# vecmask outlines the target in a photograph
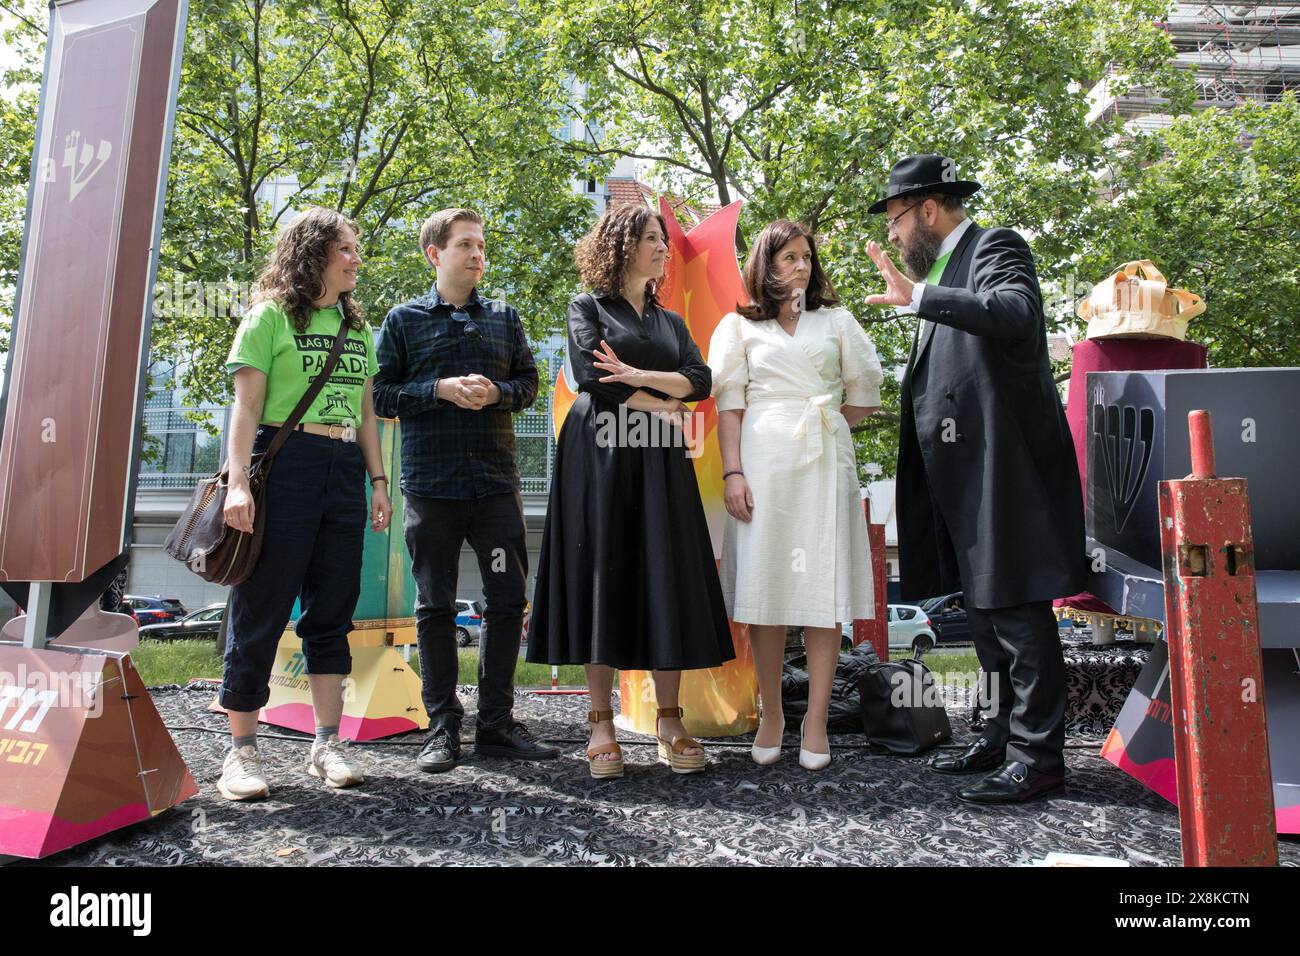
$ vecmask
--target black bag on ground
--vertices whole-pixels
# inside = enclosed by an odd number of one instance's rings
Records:
[[[912,756],[920,754],[951,738],[952,734],[941,691],[929,669],[917,659],[907,659],[893,662],[878,662],[870,665],[862,676],[859,684],[862,725],[873,752]]]
[[[860,680],[867,668],[879,661],[870,643],[864,643],[839,654],[833,681],[827,716],[827,728],[830,733],[862,733],[861,705],[859,695]],[[788,723],[792,726],[800,720],[807,711],[809,677],[801,665],[806,664],[806,655],[801,655],[784,663],[782,678],[783,707]]]

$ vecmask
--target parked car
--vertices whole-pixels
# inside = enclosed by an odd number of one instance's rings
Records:
[[[125,595],[122,600],[132,608],[139,624],[143,626],[165,623],[179,620],[188,613],[178,599],[158,596]]]
[[[949,644],[968,643],[972,640],[962,591],[922,601],[920,607],[928,615],[936,636],[936,644]]]
[[[900,605],[890,604],[889,609],[889,646],[891,650],[898,649],[910,650],[918,657],[930,651],[936,644],[936,635],[929,617],[921,607],[913,605]]]
[[[218,637],[225,608],[225,602],[212,604],[172,622],[142,626],[139,632],[141,639],[169,640],[180,639],[202,639]]]
[[[465,647],[480,640],[483,622],[483,612],[482,605],[476,601],[457,599],[457,615],[455,621],[458,646]]]
[[[927,614],[918,606],[889,604],[888,609],[888,646],[891,651],[900,650],[909,651],[919,657],[932,649],[936,642],[936,635]],[[843,625],[844,648],[852,647],[853,626],[851,621]]]

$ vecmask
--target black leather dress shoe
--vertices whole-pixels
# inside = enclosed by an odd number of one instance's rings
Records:
[[[986,738],[981,738],[965,750],[957,754],[940,754],[931,759],[929,767],[937,772],[949,774],[965,774],[990,771],[1001,766],[1005,761],[1005,748],[996,746]]]
[[[531,760],[542,760],[556,758],[560,753],[559,749],[538,742],[522,722],[512,721],[502,729],[492,729],[480,728],[476,730],[475,743],[475,753],[489,756]]]
[[[459,732],[443,728],[430,733],[416,761],[420,770],[431,773],[442,772],[452,769],[461,755]]]
[[[1012,761],[972,786],[959,792],[959,797],[969,802],[988,804],[1020,803],[1035,800],[1063,789],[1065,776],[1039,772],[1027,767],[1023,762]]]

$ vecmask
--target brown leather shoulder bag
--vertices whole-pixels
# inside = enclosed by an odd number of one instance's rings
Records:
[[[229,462],[225,462],[218,473],[199,482],[190,501],[163,545],[166,553],[185,564],[203,579],[219,585],[234,586],[248,578],[256,566],[262,544],[266,518],[265,495],[266,482],[273,459],[307,411],[336,367],[348,335],[348,323],[345,317],[324,366],[275,435],[265,452],[252,455],[248,472],[250,493],[254,506],[253,533],[240,532],[225,523],[224,510],[228,489]]]

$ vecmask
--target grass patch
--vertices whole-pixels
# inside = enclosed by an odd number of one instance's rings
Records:
[[[172,641],[142,640],[130,655],[146,686],[177,684],[183,685],[196,678],[221,679],[223,667],[222,660],[216,655],[214,642],[207,640],[178,640]],[[528,663],[521,658],[516,668],[515,679],[516,686],[525,687],[549,686],[551,681],[550,665]],[[478,648],[458,649],[458,683],[478,685]],[[578,665],[560,666],[559,683],[563,686],[585,686],[585,671]],[[410,664],[413,670],[419,675],[419,654],[413,651]]]
[[[223,662],[217,655],[212,641],[194,640],[161,641],[142,640],[131,656],[146,685],[184,684],[195,678],[221,679]],[[935,674],[961,672],[973,674],[979,670],[978,657],[971,653],[926,654],[923,662]],[[516,667],[515,682],[518,687],[541,687],[551,685],[550,665],[529,663],[521,658]],[[478,684],[478,648],[458,649],[458,683],[472,685]],[[560,686],[585,687],[585,671],[580,665],[562,665],[559,669]],[[410,664],[413,670],[419,674],[419,655],[413,651]],[[903,651],[891,652],[890,660],[901,660],[911,655]]]
[[[549,687],[551,683],[551,665],[530,663],[521,657],[516,665],[515,682],[516,687]],[[477,646],[458,649],[458,683],[477,686],[479,659]],[[586,686],[585,669],[578,665],[560,665],[558,678],[560,686]],[[420,675],[420,660],[418,652],[413,650],[409,666]]]
[[[214,641],[208,640],[177,640],[173,641],[143,640],[131,653],[131,657],[146,686],[157,686],[171,684],[185,684],[196,678],[212,678],[219,679],[222,675],[222,659],[216,654]]]
[[[937,675],[956,672],[967,673],[973,675],[978,672],[980,666],[977,655],[973,651],[968,653],[958,653],[928,654],[923,657],[923,662],[930,671]],[[890,653],[890,660],[895,661],[910,658],[912,654],[902,651]]]

